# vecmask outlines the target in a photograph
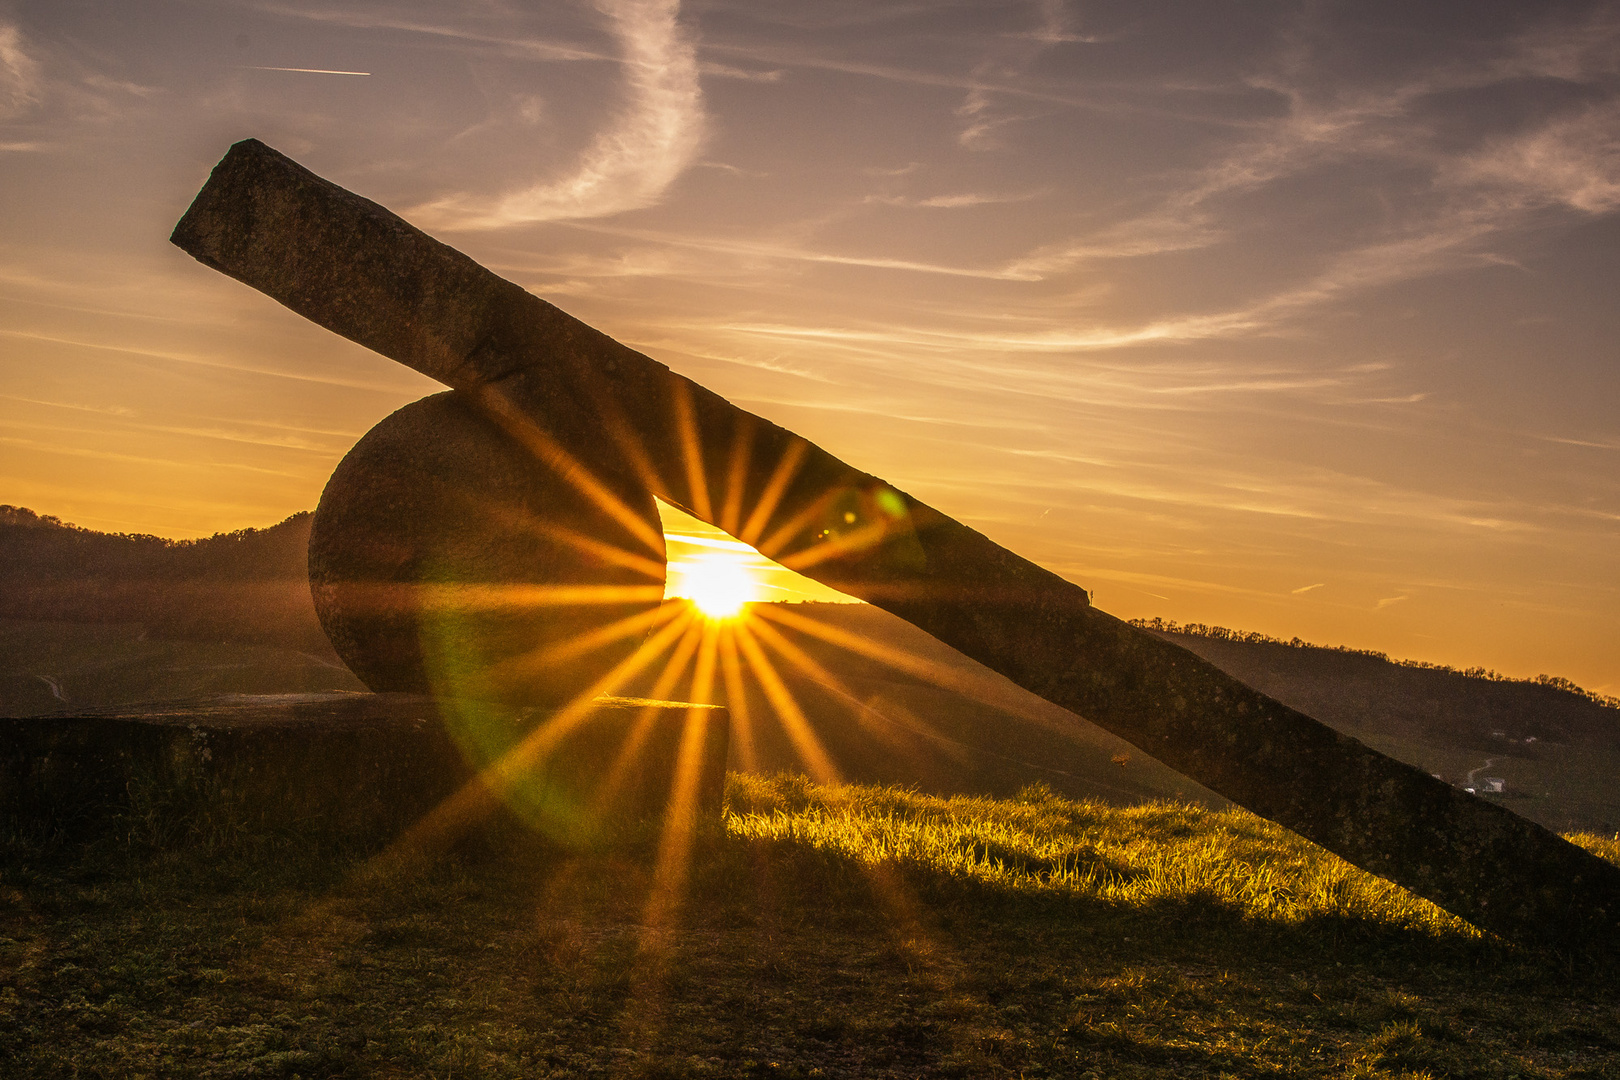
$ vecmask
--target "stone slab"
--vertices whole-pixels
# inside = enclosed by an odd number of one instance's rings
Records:
[[[252,833],[288,829],[359,839],[381,839],[396,834],[462,790],[506,747],[552,722],[553,712],[497,710],[488,705],[401,694],[324,693],[301,695],[239,696],[23,718],[0,718],[0,822],[30,834],[85,838],[132,825],[179,836],[205,826]],[[614,823],[659,819],[665,814],[683,739],[690,730],[700,743],[695,813],[717,819],[723,794],[730,719],[722,707],[601,697],[539,759],[530,763],[498,793],[519,818],[561,840],[582,840]],[[499,721],[503,738],[489,738],[488,725]]]

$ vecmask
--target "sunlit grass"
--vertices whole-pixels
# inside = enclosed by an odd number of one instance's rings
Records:
[[[722,826],[682,838],[645,826],[588,851],[549,846],[521,827],[496,830],[440,860],[390,877],[356,874],[365,851],[320,835],[251,837],[229,830],[189,835],[163,826],[161,806],[131,820],[115,841],[80,852],[0,845],[0,1074],[9,1077],[387,1075],[524,1077],[607,1076],[1153,1077],[1174,1076],[1588,1078],[1612,1076],[1620,1042],[1620,993],[1610,977],[1540,960],[1482,936],[1253,816],[1160,802],[1128,809],[1066,800],[1036,787],[1013,799],[939,798],[897,789],[732,774]],[[692,658],[699,683],[721,664],[702,646]],[[673,907],[664,898],[690,865],[686,903]],[[1620,840],[1576,838],[1614,859]]]
[[[1037,784],[1012,801],[964,796],[940,798],[891,787],[810,785],[801,778],[733,776],[726,824],[729,835],[807,846],[868,865],[893,864],[1019,894],[1087,898],[1121,905],[1190,902],[1222,906],[1245,918],[1293,922],[1329,917],[1365,920],[1446,935],[1479,936],[1474,928],[1398,887],[1362,871],[1268,821],[1238,809],[1217,811],[1186,804],[1158,803],[1122,809],[1098,803],[1068,801]]]
[[[1587,832],[1571,833],[1567,837],[1570,841],[1613,863],[1620,864],[1620,835],[1604,836]]]

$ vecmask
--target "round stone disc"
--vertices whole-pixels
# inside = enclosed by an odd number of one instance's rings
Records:
[[[359,441],[333,472],[315,512],[309,551],[310,581],[318,616],[338,654],[372,691],[398,691],[526,705],[557,705],[586,689],[634,651],[644,636],[601,631],[660,604],[664,581],[664,554],[658,513],[650,492],[617,490],[616,495],[647,528],[631,530],[461,396],[449,391],[407,405],[379,423]]]

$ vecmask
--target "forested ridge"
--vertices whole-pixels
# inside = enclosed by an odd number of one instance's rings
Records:
[[[110,534],[74,526],[24,508],[0,505],[0,618],[91,623],[139,623],[152,635],[184,639],[274,643],[326,653],[330,648],[316,620],[307,585],[307,550],[312,514],[304,511],[268,528],[239,530],[196,540],[173,540],[145,534]]]

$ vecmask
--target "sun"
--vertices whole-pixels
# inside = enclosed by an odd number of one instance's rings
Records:
[[[758,584],[749,566],[741,560],[725,555],[715,554],[684,561],[678,568],[680,579],[671,590],[671,594],[688,597],[708,619],[717,620],[735,618],[746,604],[758,598]]]

